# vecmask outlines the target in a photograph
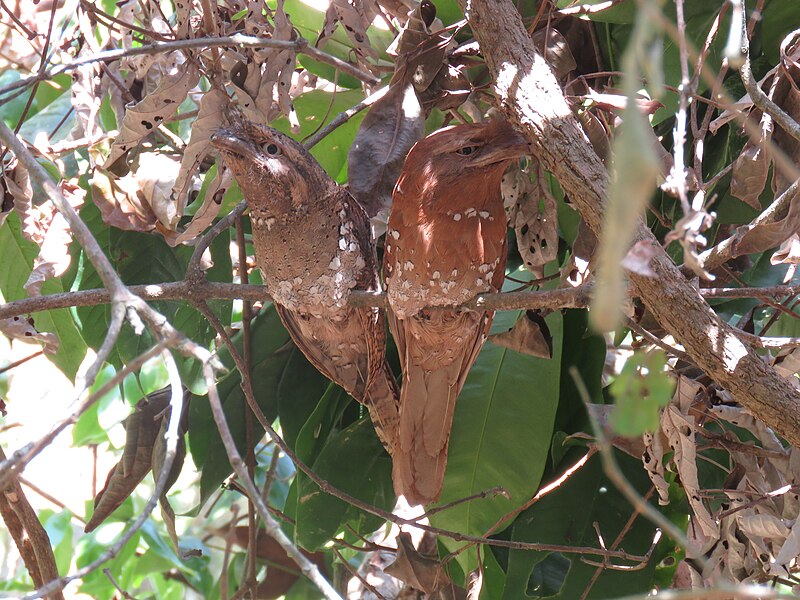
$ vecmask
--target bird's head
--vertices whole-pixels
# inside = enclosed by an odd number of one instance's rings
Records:
[[[302,210],[308,202],[327,189],[331,182],[324,170],[303,146],[288,136],[272,128],[243,120],[229,127],[217,130],[210,138],[211,144],[220,152],[227,167],[231,169],[251,209],[272,207],[277,210],[284,209]]]
[[[458,125],[442,129],[417,142],[408,155],[404,168],[404,175],[416,178],[421,177],[424,182],[425,187],[458,184],[467,194],[469,190],[463,187],[468,177],[483,179],[494,175],[499,179],[511,160],[530,153],[529,145],[523,136],[514,130],[507,121],[493,121],[485,123]]]

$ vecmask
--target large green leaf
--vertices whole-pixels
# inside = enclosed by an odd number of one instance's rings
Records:
[[[283,117],[270,124],[276,128],[299,139],[307,137],[323,126],[328,120],[357,104],[364,98],[360,91],[338,92],[334,94],[316,90],[299,96],[294,102],[301,128],[300,135],[290,134],[288,121]],[[362,112],[334,131],[314,146],[311,152],[331,177],[341,183],[345,181],[347,176],[347,155],[363,116]]]
[[[437,527],[481,536],[502,516],[525,503],[536,491],[546,463],[559,394],[562,346],[562,315],[554,312],[545,319],[553,337],[553,358],[548,360],[528,356],[487,343],[473,366],[457,402],[452,430],[448,463],[441,501],[446,503],[498,486],[504,487],[510,497],[497,496],[461,503],[431,517]],[[493,330],[500,331],[510,328],[517,316],[517,310],[496,314]],[[471,551],[459,555],[462,568],[469,573],[476,565],[476,555]],[[451,551],[463,545],[446,539],[442,541]]]
[[[281,382],[291,368],[291,378],[302,378],[305,385],[282,391],[288,398],[293,397],[300,407],[315,404],[327,386],[327,382],[301,354],[292,343],[275,310],[271,305],[255,319],[251,328],[252,344],[252,364],[251,375],[254,395],[262,411],[273,421],[277,413],[281,389]],[[231,471],[226,452],[211,413],[207,397],[194,397],[190,407],[189,418],[189,434],[190,448],[195,464],[202,468],[201,484],[201,503],[205,501]],[[237,370],[233,369],[218,382],[218,389],[228,424],[239,449],[243,453],[246,436],[244,409],[245,399],[241,387],[241,377]],[[226,366],[232,367],[232,361],[224,348],[219,354]],[[240,347],[242,335],[237,335],[234,340]]]
[[[26,298],[27,294],[23,287],[32,270],[33,262],[39,252],[38,245],[28,241],[22,236],[20,221],[16,213],[11,213],[4,224],[0,228],[0,265],[0,293],[6,302]],[[50,357],[54,364],[72,380],[85,355],[87,347],[68,309],[54,310],[39,312],[34,315],[35,325],[39,331],[56,333],[60,343],[58,351]],[[46,281],[42,287],[42,295],[66,292],[59,278]]]
[[[160,236],[120,230],[110,227],[103,222],[98,210],[94,204],[89,204],[81,211],[81,215],[126,284],[155,284],[182,280],[193,251],[191,247],[170,248]],[[213,339],[215,332],[210,323],[194,308],[180,302],[156,302],[152,305],[167,318],[174,326],[196,342],[205,345]],[[76,308],[75,314],[87,343],[94,348],[98,348],[106,335],[110,318],[109,305]],[[127,324],[123,329],[114,352],[108,361],[118,367],[153,345],[153,337],[147,332],[138,337]],[[231,270],[228,235],[217,236],[209,249],[214,265],[205,274],[210,280],[229,281]],[[77,266],[74,272],[72,289],[87,289],[102,287],[102,282],[81,252],[75,252],[73,259]],[[184,382],[192,388],[199,378],[199,366],[195,361],[178,357]],[[230,323],[231,301],[213,301],[208,304],[224,323]]]
[[[566,310],[563,316],[563,345],[561,367],[560,395],[555,422],[554,430],[572,433],[582,430],[587,423],[585,409],[570,371],[572,367],[576,368],[591,397],[594,402],[602,402],[602,376],[606,353],[606,342],[602,336],[594,333],[588,328],[588,312],[584,310]]]
[[[390,510],[395,502],[391,479],[391,460],[375,434],[371,421],[365,417],[329,438],[313,465],[313,470],[326,481],[338,488],[368,503]],[[296,515],[295,538],[300,545],[310,551],[315,551],[329,541],[339,530],[345,520],[350,521],[361,533],[369,533],[383,522],[373,517],[368,517],[339,498],[323,493],[317,485],[309,479],[298,475],[298,498]],[[361,531],[361,523],[370,523],[366,531]]]
[[[514,524],[512,540],[550,544],[598,547],[597,536],[591,524],[596,521],[605,540],[615,540],[633,512],[632,507],[602,473],[600,457],[595,455],[579,470],[570,476],[565,483],[518,516]],[[549,598],[553,600],[573,600],[580,597],[597,567],[583,563],[577,555],[535,551],[512,550],[509,554],[506,585],[503,598],[507,600],[519,600],[523,598]],[[650,589],[658,562],[669,549],[668,542],[662,542],[655,555],[643,570],[634,571],[604,570],[595,584],[588,599],[613,598],[639,592],[644,593]],[[625,536],[620,548],[634,554],[645,554],[653,539],[655,527],[640,516]],[[639,462],[627,456],[618,456],[620,463],[629,480],[642,493],[651,485]],[[575,449],[566,457],[565,464],[572,464],[584,449]]]

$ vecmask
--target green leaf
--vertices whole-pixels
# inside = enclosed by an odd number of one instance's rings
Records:
[[[376,436],[371,421],[365,417],[330,438],[313,464],[313,470],[322,478],[334,486],[370,504],[390,510],[395,502],[391,479],[391,460]],[[383,522],[379,518],[369,517],[340,499],[322,492],[318,486],[306,477],[298,475],[298,497],[295,532],[296,541],[307,550],[316,551],[336,534],[345,519],[356,526],[356,530],[367,535]],[[370,524],[363,528],[364,523]]]
[[[448,462],[441,503],[447,503],[500,485],[510,494],[510,500],[500,496],[474,500],[459,504],[433,516],[431,520],[437,527],[481,536],[502,516],[525,503],[536,491],[546,463],[559,395],[562,347],[562,318],[559,312],[545,318],[553,338],[553,358],[548,360],[527,356],[487,343],[472,368],[457,402],[451,436]],[[518,315],[516,310],[496,314],[493,330],[509,329]],[[464,572],[475,569],[475,553],[461,553],[458,559]],[[451,552],[463,544],[442,540]]]
[[[26,298],[27,294],[23,287],[32,270],[33,261],[40,251],[37,245],[26,240],[22,235],[20,221],[16,213],[10,213],[4,225],[0,226],[0,256],[4,257],[0,262],[0,294],[6,302]],[[60,343],[58,351],[48,358],[72,381],[86,353],[87,347],[68,309],[59,309],[39,312],[34,315],[35,325],[38,331],[56,333]],[[45,282],[42,288],[43,295],[65,292],[61,279],[56,278]]]
[[[253,322],[251,328],[251,341],[252,363],[251,377],[255,398],[268,419],[273,420],[277,414],[281,390],[286,395],[285,406],[293,399],[301,407],[315,404],[328,384],[324,377],[315,370],[290,341],[289,335],[283,327],[274,308],[269,305]],[[227,456],[211,412],[207,397],[195,396],[191,402],[189,416],[189,438],[191,454],[196,465],[202,468],[201,485],[201,503],[205,502],[209,496],[231,472]],[[246,433],[244,412],[245,400],[240,384],[241,380],[239,372],[233,369],[218,382],[218,389],[227,421],[240,452],[244,451]],[[291,367],[292,372],[288,379],[301,378],[305,379],[304,385],[293,388],[281,388],[281,382]],[[232,360],[224,347],[220,352],[220,358],[227,366],[232,367]],[[241,350],[241,333],[233,339]],[[257,431],[262,432],[261,428],[257,424]]]
[[[674,379],[664,371],[666,363],[666,357],[663,351],[658,350],[646,353],[637,352],[628,358],[620,373],[611,384],[610,390],[615,399],[615,406],[610,418],[610,423],[621,436],[635,437],[649,431],[655,431],[659,425],[659,410],[668,404],[672,397],[674,389]]]
[[[548,544],[598,547],[597,536],[591,524],[596,521],[607,544],[616,539],[633,512],[632,507],[603,475],[599,456],[595,455],[584,466],[569,477],[566,482],[519,515],[514,524],[512,540]],[[505,590],[502,599],[517,600],[521,598],[548,598],[552,600],[573,600],[580,597],[597,568],[582,562],[577,554],[510,550]],[[642,570],[634,571],[603,570],[588,598],[616,598],[627,594],[644,593],[650,589],[659,557],[668,550],[668,544],[662,541],[655,555]],[[620,548],[634,554],[643,554],[648,550],[654,535],[654,526],[640,516],[626,534]],[[639,462],[629,457],[617,455],[627,477],[640,492],[646,491],[651,485]],[[571,465],[584,450],[574,450],[564,462]]]
[[[65,509],[58,513],[46,509],[40,511],[37,515],[42,522],[49,538],[56,562],[56,565],[59,573],[67,573],[71,564],[73,553],[72,545],[73,541],[72,515],[71,511]]]
[[[99,414],[112,404],[120,400],[119,388],[115,387],[91,406],[78,420],[72,430],[72,446],[84,446],[92,444],[100,444],[109,440],[107,430],[100,424]],[[105,365],[98,375],[95,382],[89,390],[93,393],[116,375],[116,371],[110,365]]]
[[[317,90],[298,96],[294,103],[300,123],[300,135],[291,134],[287,120],[282,117],[270,125],[298,139],[302,139],[312,134],[337,115],[357,104],[363,99],[363,94],[356,90],[332,94]],[[338,128],[312,148],[311,152],[330,176],[340,183],[347,180],[346,164],[348,152],[364,114],[364,111]]]
[[[578,371],[591,399],[596,402],[602,402],[602,375],[605,363],[606,343],[604,337],[594,333],[588,326],[588,310],[566,310],[563,316],[563,347],[561,363],[560,395],[554,427],[555,430],[573,433],[582,429],[587,422],[585,409],[570,371],[570,367],[575,367]]]

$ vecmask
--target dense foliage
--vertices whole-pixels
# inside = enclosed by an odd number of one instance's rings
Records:
[[[389,0],[336,0],[322,8],[299,0],[200,2],[111,1],[37,4],[14,1],[0,8],[0,118],[16,133],[80,217],[126,286],[135,288],[180,334],[219,357],[216,386],[232,438],[281,528],[343,594],[349,585],[355,597],[411,597],[408,587],[449,598],[480,589],[480,598],[612,598],[682,585],[713,587],[744,582],[796,586],[800,545],[796,450],[712,379],[633,295],[615,297],[609,322],[577,296],[595,281],[599,245],[557,180],[533,156],[508,171],[502,185],[509,218],[509,263],[504,291],[566,290],[561,301],[530,294],[526,309],[500,310],[457,403],[443,495],[428,511],[431,527],[417,554],[396,531],[420,531],[384,518],[396,506],[390,461],[362,407],[317,371],[294,345],[270,302],[242,303],[264,296],[210,283],[259,283],[246,217],[209,236],[210,227],[242,202],[242,194],[211,151],[208,139],[233,109],[307,142],[324,169],[371,209],[376,234],[384,231],[392,186],[406,152],[421,134],[454,122],[484,119],[495,110],[489,72],[456,0],[411,3]],[[612,199],[634,216],[640,215],[688,278],[695,278],[716,313],[763,353],[764,363],[797,384],[796,264],[800,259],[796,191],[800,106],[800,5],[774,0],[746,7],[752,75],[797,131],[773,122],[774,109],[748,97],[730,47],[738,50],[731,2],[721,1],[522,1],[516,6],[595,150],[615,174]],[[64,389],[64,403],[89,398],[64,436],[120,460],[86,514],[39,509],[60,576],[72,574],[101,556],[144,509],[167,456],[175,459],[160,506],[113,558],[82,576],[76,589],[92,598],[112,598],[119,588],[139,598],[244,597],[258,587],[259,597],[314,598],[321,594],[272,537],[247,532],[260,522],[241,477],[236,476],[211,406],[202,352],[172,339],[146,319],[121,321],[109,299],[76,294],[108,285],[86,245],[69,237],[74,228],[55,208],[20,155],[4,147],[0,197],[0,301],[40,298],[39,305],[1,305],[0,376],[1,408],[9,428],[26,393],[11,364],[11,344],[34,341],[69,380],[83,383],[87,366],[108,339],[111,343],[87,394]],[[604,469],[600,451],[613,453],[629,486],[689,539],[673,539],[639,512]],[[629,245],[631,228],[610,222],[608,236],[624,244],[614,269],[648,275],[648,249]],[[249,391],[292,454],[332,488],[325,491],[275,445],[248,408]],[[40,584],[26,562],[1,571],[0,591],[21,595]],[[173,453],[162,440],[178,398],[160,390],[179,381],[185,388],[185,414],[172,420],[180,439]],[[9,552],[17,535],[6,505],[0,504],[9,532],[0,535]],[[20,459],[0,422],[2,448],[20,467]],[[248,365],[245,382],[230,346]],[[0,481],[7,482],[11,463],[0,463]],[[46,299],[62,292],[74,293],[61,304]],[[615,331],[599,333],[595,324],[611,323]],[[397,355],[390,341],[389,358],[398,373]],[[402,506],[400,520],[420,516]],[[369,587],[351,574],[371,575]],[[197,41],[179,49],[174,40]]]

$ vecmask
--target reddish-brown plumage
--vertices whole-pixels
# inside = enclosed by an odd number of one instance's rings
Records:
[[[502,285],[506,258],[506,218],[499,189],[503,173],[510,161],[529,152],[525,140],[503,121],[485,124],[463,125],[439,131],[418,142],[409,153],[394,192],[385,248],[384,268],[389,304],[390,328],[398,346],[403,372],[400,402],[399,436],[395,445],[393,475],[396,493],[405,495],[411,504],[426,504],[439,498],[444,476],[450,432],[455,403],[470,368],[487,336],[494,311],[472,311],[429,308],[456,306],[483,292],[498,291]]]

